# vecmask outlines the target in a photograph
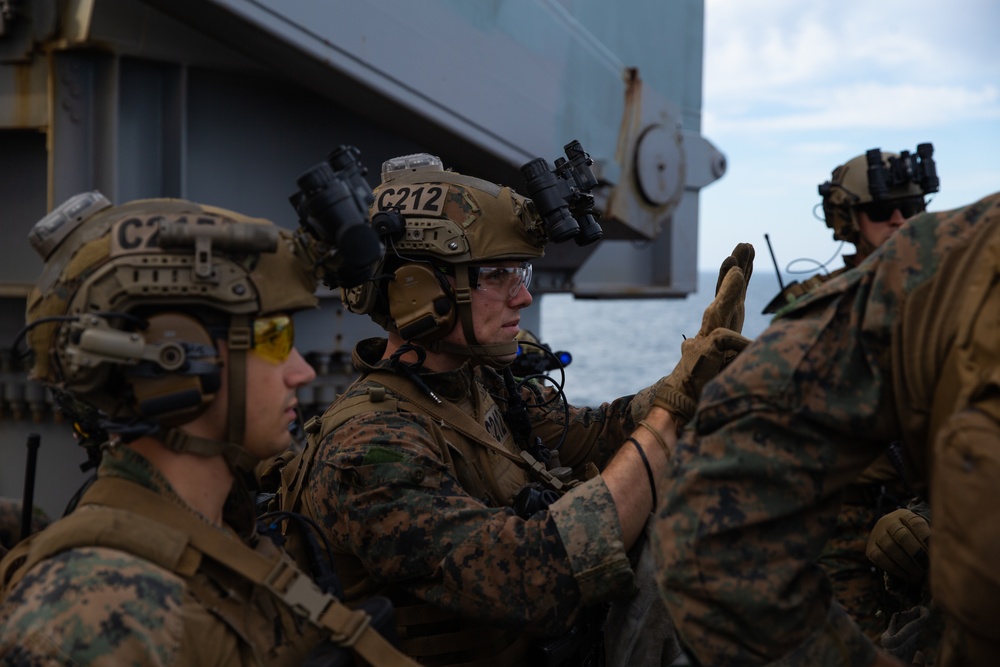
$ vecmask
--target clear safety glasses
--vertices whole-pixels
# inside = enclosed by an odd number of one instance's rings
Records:
[[[491,291],[510,299],[517,295],[522,285],[527,288],[531,285],[532,267],[530,263],[525,262],[518,266],[510,267],[488,266],[479,266],[476,278],[476,289]]]
[[[255,319],[253,326],[254,328],[253,351],[259,356],[274,363],[282,363],[289,357],[294,345],[294,326],[292,318],[286,314]]]
[[[891,218],[895,210],[899,210],[903,218],[907,219],[926,210],[926,206],[922,197],[912,197],[912,198],[892,200],[881,202],[866,204],[859,207],[861,211],[865,212],[870,220],[877,223],[886,222]]]

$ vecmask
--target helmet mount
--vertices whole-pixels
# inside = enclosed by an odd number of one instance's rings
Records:
[[[930,142],[917,145],[916,154],[905,150],[898,154],[884,152],[877,148],[855,157],[833,170],[831,179],[822,183],[818,187],[827,226],[834,230],[834,239],[859,244],[860,238],[857,214],[859,207],[879,202],[919,198],[922,202],[926,196],[939,190],[940,183],[933,158],[933,146]]]

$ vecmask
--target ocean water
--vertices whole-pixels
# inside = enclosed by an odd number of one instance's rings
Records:
[[[651,384],[673,369],[680,357],[680,347],[684,337],[694,336],[700,327],[703,311],[713,298],[718,271],[699,273],[698,291],[684,299],[624,300],[592,300],[576,299],[566,294],[545,295],[541,300],[541,330],[535,333],[555,351],[569,351],[573,360],[566,369],[565,392],[570,403],[577,405],[594,405],[633,393]],[[767,327],[772,316],[760,313],[780,289],[775,274],[754,272],[748,288],[743,334],[753,339]]]

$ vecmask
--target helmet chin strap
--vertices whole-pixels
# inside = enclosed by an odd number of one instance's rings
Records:
[[[252,320],[246,315],[234,315],[231,319],[227,343],[228,351],[228,442],[229,446],[224,455],[231,468],[245,472],[252,471],[257,462],[245,447],[247,356],[252,344]]]
[[[470,357],[474,362],[499,369],[507,366],[512,362],[517,350],[517,342],[482,345],[477,344],[461,345],[439,341],[425,346],[429,350],[435,352],[441,352]]]
[[[251,472],[259,461],[244,447],[246,410],[246,361],[251,342],[250,318],[245,315],[236,315],[231,318],[227,342],[228,352],[227,374],[228,392],[228,441],[225,442],[188,434],[175,427],[168,429],[163,435],[163,442],[169,449],[179,452],[188,452],[208,457],[221,454],[231,469],[237,472]]]
[[[233,443],[196,436],[184,432],[178,427],[171,427],[162,436],[162,443],[169,449],[176,452],[185,452],[207,457],[222,455],[232,470],[239,472],[252,471],[257,462],[246,449]]]
[[[504,343],[480,344],[475,335],[471,301],[471,287],[467,270],[456,270],[456,282],[455,297],[457,310],[467,345],[462,345],[441,341],[436,341],[427,345],[427,349],[434,352],[442,352],[470,357],[475,362],[495,368],[502,368],[510,364],[517,352],[518,344],[516,340]]]

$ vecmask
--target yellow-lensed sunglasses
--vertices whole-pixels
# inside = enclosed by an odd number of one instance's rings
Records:
[[[294,345],[294,326],[292,318],[287,315],[277,315],[255,319],[253,327],[254,333],[252,350],[259,356],[273,363],[282,363],[288,358]]]

